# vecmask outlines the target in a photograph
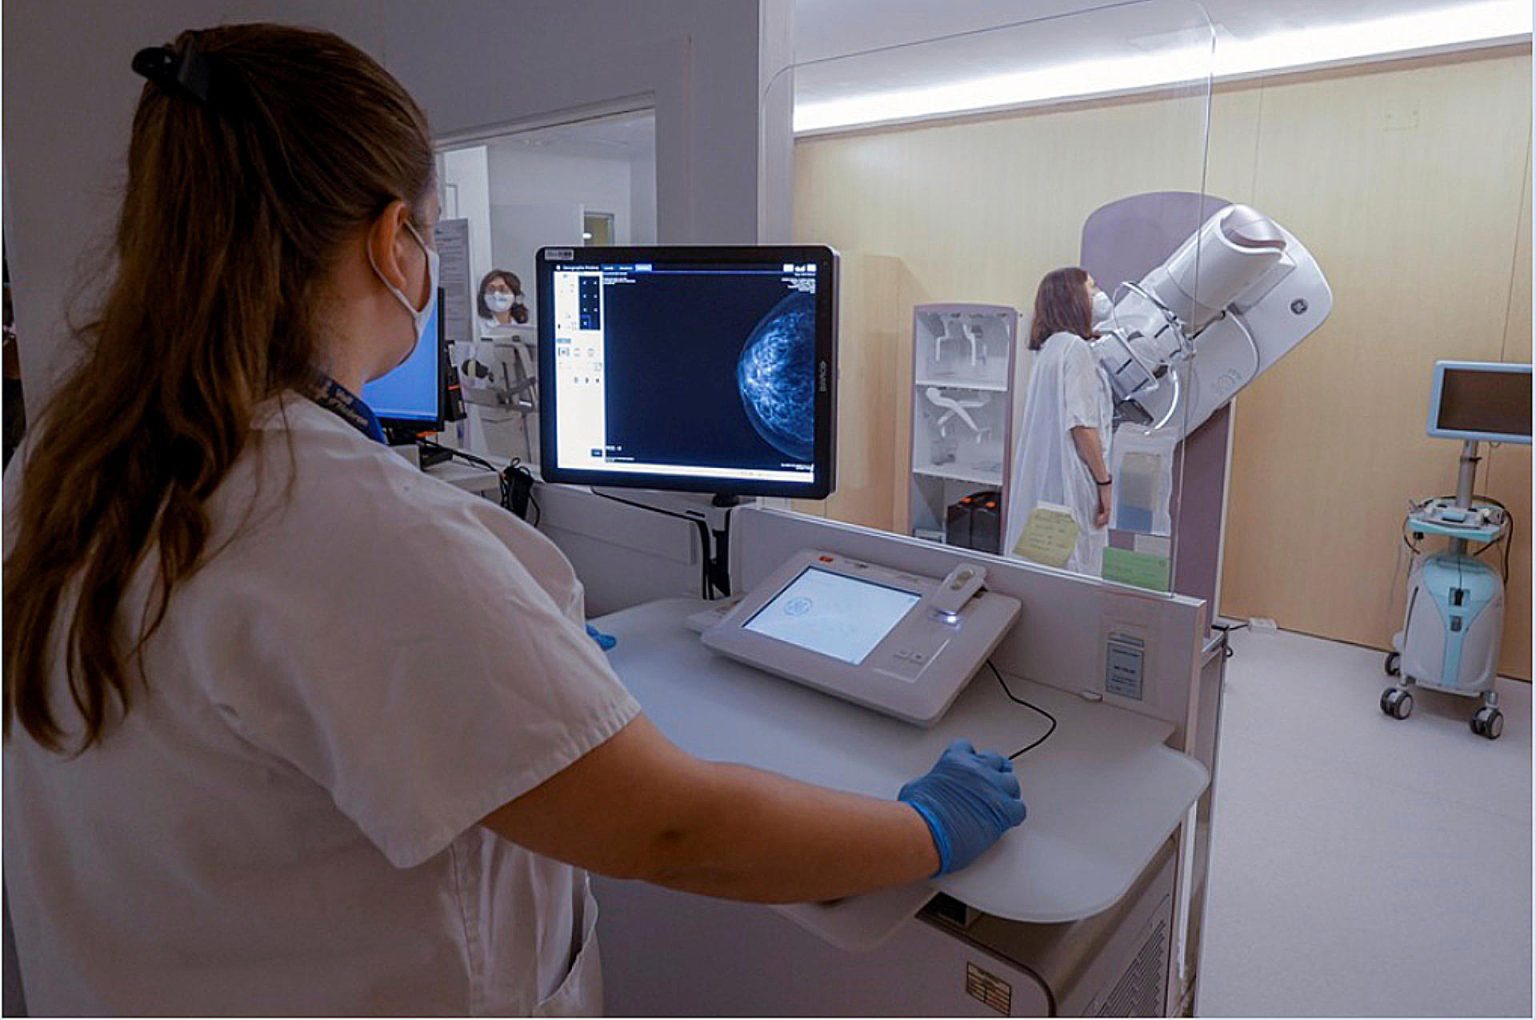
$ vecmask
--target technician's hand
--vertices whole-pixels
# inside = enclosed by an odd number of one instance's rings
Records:
[[[1111,518],[1112,496],[1112,485],[1097,486],[1098,509],[1094,521],[1096,527],[1102,528],[1107,526]]]
[[[928,825],[940,858],[939,876],[968,866],[1008,830],[1024,821],[1026,812],[1012,762],[996,752],[978,752],[969,741],[953,741],[930,772],[904,785],[897,798],[915,809]]]

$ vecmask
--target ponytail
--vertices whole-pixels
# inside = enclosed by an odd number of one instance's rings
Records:
[[[183,33],[172,45],[140,52],[133,67],[147,78],[133,121],[125,195],[115,231],[115,277],[100,315],[78,333],[88,352],[39,420],[23,475],[16,542],[4,570],[4,734],[9,740],[13,718],[40,744],[62,752],[66,730],[49,684],[60,630],[65,685],[80,722],[76,751],[101,740],[114,708],[127,712],[133,691],[128,666],[163,619],[169,594],[202,563],[211,526],[205,506],[250,440],[255,406],[304,382],[317,360],[322,283],[335,253],[396,199],[419,202],[431,186],[433,158],[424,115],[403,88],[375,60],[331,33],[251,23]],[[119,620],[124,593],[143,561],[152,555],[157,584],[145,620]],[[68,619],[57,619],[75,594]]]

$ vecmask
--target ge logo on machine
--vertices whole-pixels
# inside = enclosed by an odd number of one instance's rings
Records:
[[[1309,310],[1309,303],[1303,298],[1296,298],[1290,305],[1290,310],[1296,315],[1303,315]]]
[[[804,597],[796,597],[788,602],[785,606],[785,613],[790,616],[795,617],[803,616],[810,611],[813,605],[812,600]]]

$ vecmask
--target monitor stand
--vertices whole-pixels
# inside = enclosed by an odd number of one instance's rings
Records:
[[[756,499],[750,496],[745,502],[738,495],[727,493],[709,494],[656,490],[620,490],[626,493],[621,499],[640,508],[691,519],[705,526],[712,537],[703,551],[709,583],[725,598],[731,595],[729,556],[730,515],[732,510]],[[601,495],[600,487],[593,486],[593,491]]]

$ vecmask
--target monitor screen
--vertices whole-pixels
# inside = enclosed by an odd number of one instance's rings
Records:
[[[918,594],[812,567],[804,571],[745,624],[744,629],[859,666],[921,599]]]
[[[549,248],[540,252],[538,275],[540,322],[542,470],[546,481],[820,498],[831,492],[833,467],[836,260],[830,249],[811,247],[717,248]]]
[[[1429,434],[1441,437],[1530,443],[1532,430],[1532,378],[1530,365],[1495,363],[1437,362]]]
[[[366,384],[361,395],[363,399],[386,426],[420,426],[424,432],[441,425],[444,363],[441,308],[443,296],[441,291],[429,321],[425,336],[405,362],[386,374]]]

